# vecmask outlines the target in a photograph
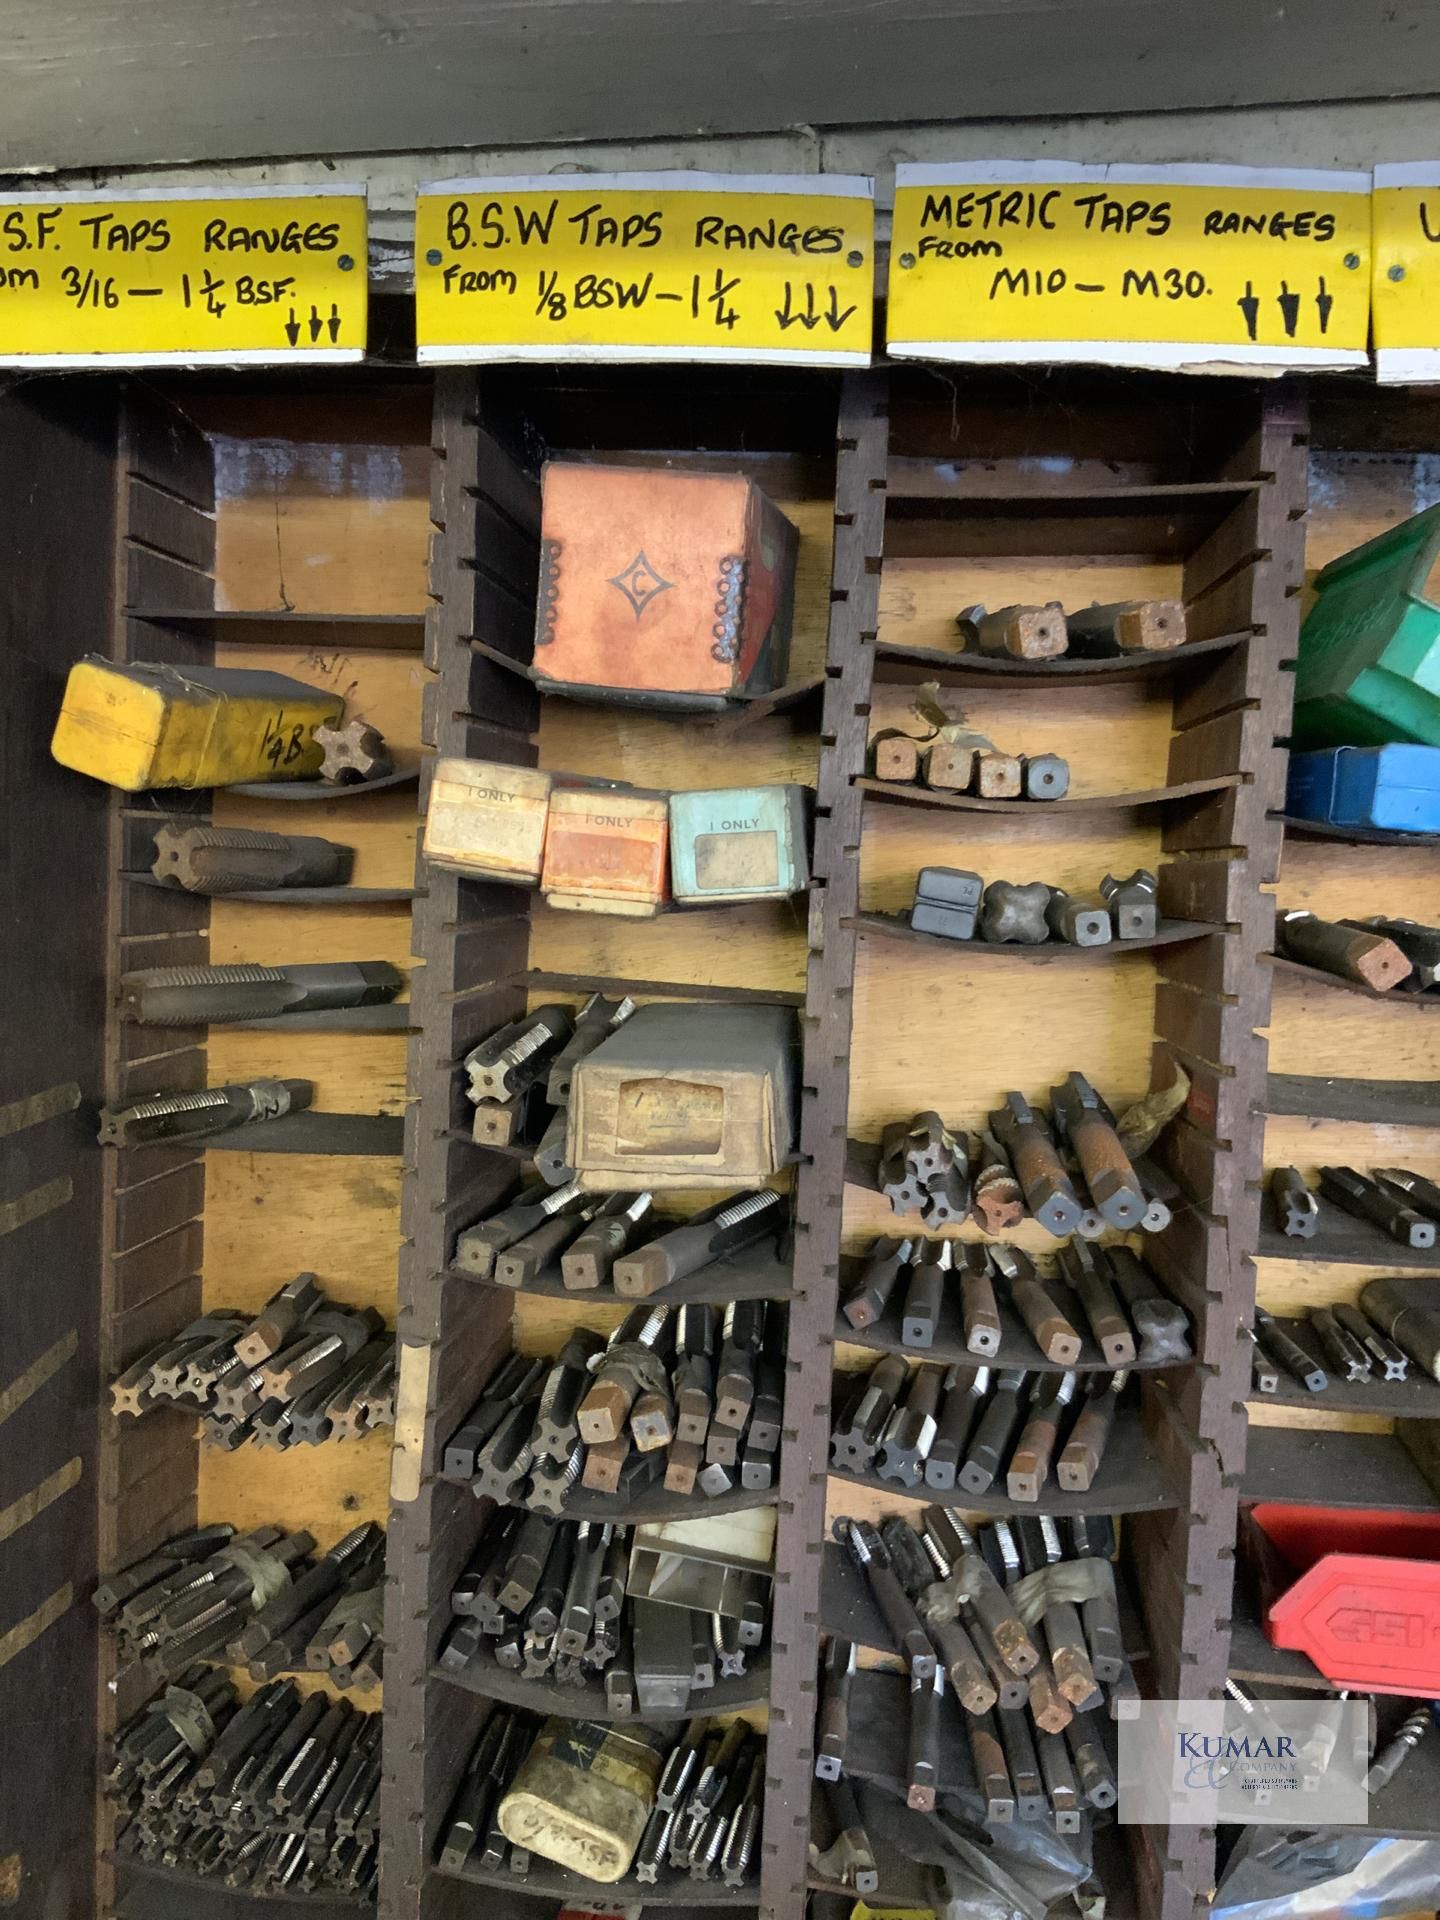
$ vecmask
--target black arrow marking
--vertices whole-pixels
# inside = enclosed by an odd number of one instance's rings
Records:
[[[332,303],[331,313],[327,323],[332,343],[338,341],[341,324],[341,320],[337,304]]]
[[[815,312],[813,283],[806,283],[807,308],[803,311],[794,310],[792,283],[786,280],[783,308],[774,310],[779,328],[783,333],[796,323],[801,324],[808,333],[819,323],[821,316]]]
[[[1282,280],[1277,299],[1281,309],[1285,332],[1288,338],[1294,338],[1297,329],[1300,306],[1300,295],[1289,291],[1287,282]]]
[[[1328,293],[1324,277],[1320,275],[1316,301],[1319,318],[1319,329],[1323,336],[1328,331],[1328,321],[1333,305],[1333,297]]]
[[[289,318],[285,325],[285,331],[288,340],[292,347],[298,345],[300,334],[300,324],[296,321],[295,311],[292,306],[289,310]]]
[[[833,285],[830,289],[829,313],[823,316],[833,332],[838,332],[849,318],[857,311],[857,306],[853,304],[840,311],[838,307],[838,291]]]
[[[316,307],[312,303],[309,319],[310,340],[314,342],[318,340],[323,329],[324,323]]]
[[[1244,295],[1238,299],[1237,304],[1241,309],[1245,319],[1249,338],[1252,342],[1256,340],[1259,309],[1259,301],[1254,295],[1252,282],[1247,279]]]

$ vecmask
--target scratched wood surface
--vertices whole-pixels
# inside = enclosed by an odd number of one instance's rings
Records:
[[[1423,1080],[1440,1078],[1440,1026],[1411,1007],[1368,1000],[1277,972],[1269,1033],[1271,1071],[1365,1080],[1374,1077]],[[1323,565],[1440,500],[1440,472],[1432,453],[1356,448],[1336,451],[1321,444],[1312,450],[1306,546],[1307,583]],[[1276,898],[1283,908],[1306,908],[1328,918],[1388,914],[1440,925],[1440,868],[1433,849],[1346,845],[1290,834],[1285,841]],[[1294,1163],[1310,1178],[1320,1164],[1404,1165],[1435,1178],[1440,1172],[1440,1130],[1270,1117],[1265,1128],[1265,1168]],[[1257,1261],[1257,1299],[1274,1313],[1301,1314],[1316,1306],[1356,1302],[1363,1285],[1385,1271],[1384,1259],[1361,1266],[1322,1265],[1302,1259]],[[1277,1407],[1251,1399],[1252,1424],[1332,1427],[1353,1431],[1386,1431],[1391,1424],[1380,1416]]]
[[[261,390],[198,401],[192,411],[212,435],[217,465],[217,606],[232,609],[344,614],[424,613],[428,533],[428,394],[366,390],[328,396],[270,395]],[[369,1158],[212,1154],[206,1160],[204,1303],[254,1310],[295,1272],[314,1271],[328,1295],[349,1306],[373,1306],[394,1322],[399,1241],[399,1161]],[[324,1548],[361,1521],[387,1518],[390,1435],[386,1430],[353,1442],[287,1451],[200,1449],[199,1511],[202,1518],[307,1528]],[[418,756],[421,684],[420,629],[383,630],[385,644],[338,651],[310,641],[304,628],[277,622],[267,638],[218,644],[217,665],[272,669],[343,694],[348,717],[364,717],[400,755]],[[405,1036],[214,1029],[208,1037],[209,1074],[214,1081],[277,1073],[314,1080],[316,1109],[397,1115],[405,1109]],[[409,906],[404,902],[333,909],[220,900],[211,909],[211,956],[214,961],[307,962],[383,958],[408,973],[413,963]],[[412,886],[417,817],[415,788],[372,797],[299,804],[215,796],[215,823],[321,835],[354,849],[352,885]]]
[[[190,409],[211,434],[217,451],[217,607],[232,609],[272,609],[335,614],[423,613],[427,602],[429,387],[419,384],[358,401],[340,394],[281,392],[216,395]]]

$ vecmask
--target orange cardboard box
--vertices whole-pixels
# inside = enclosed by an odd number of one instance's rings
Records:
[[[745,476],[551,461],[544,470],[541,570],[533,671],[538,682],[628,702],[697,709],[718,708],[737,695],[765,693],[783,684],[788,664],[798,531],[773,503]]]
[[[669,814],[667,797],[623,788],[556,788],[551,795],[541,886],[547,904],[555,908],[643,917],[654,916],[669,898]]]

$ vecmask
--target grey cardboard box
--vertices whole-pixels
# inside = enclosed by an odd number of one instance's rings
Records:
[[[759,1184],[784,1164],[793,1146],[799,1041],[793,1012],[782,1007],[679,1003],[645,1005],[578,1065],[568,1114],[567,1157],[585,1189],[602,1192],[644,1188],[729,1187]]]

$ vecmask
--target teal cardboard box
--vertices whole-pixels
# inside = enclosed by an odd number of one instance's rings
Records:
[[[675,792],[669,799],[672,890],[677,902],[725,903],[784,897],[807,888],[809,876],[807,845],[809,789],[796,784]]]

